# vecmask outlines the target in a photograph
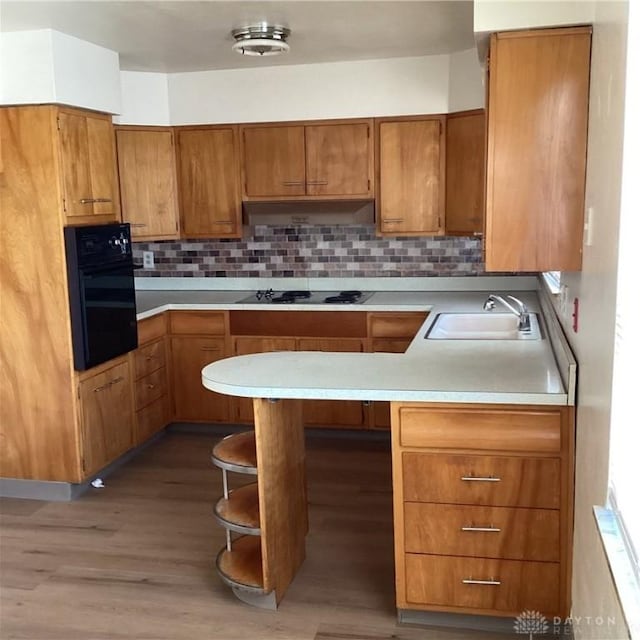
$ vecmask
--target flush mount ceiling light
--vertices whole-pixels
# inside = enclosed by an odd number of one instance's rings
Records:
[[[272,56],[289,51],[289,45],[285,42],[290,33],[290,29],[277,25],[269,25],[266,23],[262,23],[234,29],[231,34],[236,41],[232,46],[232,49],[240,54],[254,56]]]

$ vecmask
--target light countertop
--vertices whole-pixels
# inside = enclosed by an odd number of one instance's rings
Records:
[[[439,312],[479,312],[487,294],[478,292],[452,293],[431,292],[414,297],[411,309],[429,309],[431,313],[404,354],[370,353],[281,352],[239,356],[212,363],[203,369],[203,386],[215,391],[243,397],[406,401],[565,405],[570,402],[548,338],[538,341],[428,340],[424,338]],[[372,307],[387,310],[399,310],[392,300],[403,301],[403,292],[374,295],[369,301]],[[531,311],[541,313],[535,291],[521,295]],[[352,310],[370,308],[366,304],[348,306]]]
[[[488,292],[501,293],[497,289],[471,291],[378,291],[362,304],[349,305],[303,304],[240,304],[236,303],[253,292],[245,290],[141,290],[137,292],[138,320],[171,309],[222,310],[341,311],[430,311],[429,315],[404,354],[376,353],[278,352],[239,356],[220,360],[205,367],[202,378],[204,387],[224,394],[247,397],[444,402],[514,404],[565,405],[574,403],[575,362],[570,354],[571,371],[567,371],[567,358],[557,352],[557,340],[550,339],[557,333],[557,320],[542,307],[535,290],[516,293],[539,318],[544,337],[542,341],[450,340],[426,340],[425,336],[439,312],[480,312]],[[475,289],[483,289],[478,282]]]

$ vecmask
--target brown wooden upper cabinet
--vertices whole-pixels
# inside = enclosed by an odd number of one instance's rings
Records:
[[[490,45],[489,76],[486,225],[485,247],[487,271],[522,271],[577,270],[581,269],[591,36],[591,27],[581,27],[498,33],[492,36]]]
[[[377,216],[379,234],[395,236],[440,235],[444,233],[445,163],[444,136],[444,116],[395,118],[378,120],[378,179]]]
[[[447,235],[482,235],[484,224],[485,156],[486,146],[486,120],[484,110],[475,110],[450,114],[447,116],[446,139],[446,201],[445,224]]]
[[[66,218],[72,218],[99,215],[115,220],[120,217],[114,133],[110,115],[64,108],[58,111],[57,119],[60,136],[60,153],[62,172],[63,196],[63,208]]]
[[[170,239],[178,237],[178,222],[177,189],[174,142],[172,129],[117,127],[116,136],[123,222],[131,223],[131,232],[133,240]]]
[[[218,126],[189,129],[185,128],[177,128],[178,179],[181,210],[182,237],[187,238],[209,237],[214,238],[222,237],[239,238],[242,233],[241,210],[241,200],[236,126]]]
[[[371,136],[373,120],[368,119],[338,122],[300,123],[279,125],[250,125],[241,127],[244,180],[244,200],[352,199],[367,199],[373,197],[373,144]]]

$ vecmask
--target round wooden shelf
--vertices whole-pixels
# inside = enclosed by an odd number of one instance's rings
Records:
[[[257,465],[255,435],[254,431],[248,431],[235,434],[228,436],[213,447],[211,458],[213,464],[228,471],[232,471],[246,474],[257,475]]]
[[[258,484],[252,483],[236,489],[231,492],[228,499],[220,498],[214,507],[214,515],[221,525],[229,530],[248,535],[260,535],[260,526]]]
[[[222,580],[229,586],[262,594],[264,594],[261,549],[261,538],[254,536],[244,536],[233,541],[231,552],[224,548],[219,552],[216,561],[217,570]]]

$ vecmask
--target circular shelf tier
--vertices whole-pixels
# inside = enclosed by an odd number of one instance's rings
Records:
[[[213,464],[225,470],[253,475],[257,475],[257,465],[255,435],[253,431],[234,434],[226,437],[213,447],[211,458]]]
[[[214,515],[220,524],[229,530],[247,535],[260,535],[260,522],[258,488],[258,483],[252,483],[231,491],[227,500],[223,497],[218,500],[214,507]]]
[[[216,568],[222,580],[231,587],[249,591],[264,595],[261,548],[261,538],[256,536],[243,536],[233,541],[231,552],[224,547],[219,553],[216,560]]]

